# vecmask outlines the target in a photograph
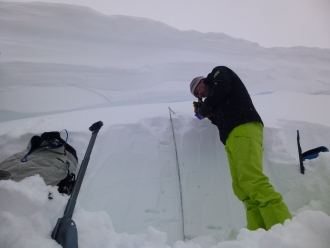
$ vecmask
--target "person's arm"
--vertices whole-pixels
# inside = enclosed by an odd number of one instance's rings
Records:
[[[208,85],[213,85],[212,89],[208,96],[204,101],[203,105],[200,107],[198,112],[200,116],[205,117],[209,116],[213,111],[226,97],[230,91],[231,89],[231,80],[232,74],[231,70],[226,67],[220,66],[215,68],[214,68],[212,72],[207,76],[205,84]]]

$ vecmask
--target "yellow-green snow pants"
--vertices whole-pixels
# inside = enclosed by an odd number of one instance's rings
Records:
[[[286,205],[282,200],[281,194],[275,191],[274,187],[270,184],[267,176],[263,174],[263,168],[262,161],[263,149],[262,145],[263,139],[263,125],[258,122],[250,122],[238,126],[232,130],[227,139],[225,147],[229,162],[232,179],[232,185],[234,193],[244,204],[246,208],[247,226],[248,230],[254,230],[261,228],[268,230],[274,225],[279,223],[283,224],[286,219],[291,219],[291,215]]]

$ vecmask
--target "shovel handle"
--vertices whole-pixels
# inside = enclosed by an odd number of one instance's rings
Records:
[[[99,122],[96,122],[89,127],[89,130],[93,132],[98,132],[101,128],[103,126],[103,122],[101,121],[97,121]]]
[[[76,181],[73,187],[72,193],[69,200],[65,210],[64,217],[66,218],[70,218],[72,217],[76,202],[80,189],[90,158],[91,153],[97,136],[98,132],[103,125],[103,121],[100,121],[95,123],[89,128],[91,132],[92,130],[92,135],[89,143],[83,160],[81,165],[77,176]]]

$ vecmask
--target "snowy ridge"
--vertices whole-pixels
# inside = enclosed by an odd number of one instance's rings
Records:
[[[88,127],[97,120],[105,122],[98,136],[73,218],[78,228],[80,247],[128,247],[219,248],[328,247],[330,226],[329,194],[330,190],[330,153],[322,153],[317,159],[305,162],[306,174],[300,175],[295,131],[300,129],[303,152],[321,145],[330,148],[330,120],[328,111],[330,86],[330,49],[306,48],[262,48],[258,44],[215,33],[204,34],[193,31],[181,32],[164,24],[147,19],[121,16],[106,16],[84,7],[60,4],[28,3],[0,3],[0,119],[0,161],[24,149],[32,136],[43,132],[67,129],[69,133],[69,142],[77,151],[80,162],[84,155],[90,135]],[[252,233],[246,229],[244,208],[232,192],[227,158],[216,128],[206,120],[200,121],[194,117],[191,102],[195,99],[189,94],[188,85],[193,76],[208,74],[217,65],[227,65],[236,71],[248,88],[254,103],[264,122],[264,170],[277,190],[282,194],[294,218],[283,225],[276,225],[270,231],[258,230]],[[57,219],[61,217],[68,197],[59,195],[55,187],[46,186],[38,175],[20,182],[0,181],[0,238],[2,247],[61,247],[49,237]],[[177,144],[182,187],[185,236],[183,240],[178,174],[168,106],[176,113],[172,115]],[[52,192],[53,200],[46,198]]]
[[[161,23],[142,18],[119,16],[106,16],[84,7],[61,4],[31,3],[8,3],[0,2],[0,19],[2,31],[0,35],[2,72],[0,76],[1,86],[26,85],[49,85],[78,87],[82,86],[105,90],[124,91],[130,89],[137,92],[159,85],[164,89],[166,83],[175,83],[181,93],[181,97],[175,97],[175,101],[186,101],[190,97],[186,90],[186,82],[191,80],[191,71],[198,75],[206,75],[215,65],[224,64],[235,69],[253,94],[262,93],[261,87],[266,91],[289,90],[308,93],[328,94],[329,86],[327,79],[329,75],[329,49],[307,48],[302,47],[265,49],[254,43],[240,39],[235,39],[224,34],[212,33],[205,34],[193,31],[182,32]],[[137,99],[142,97],[133,96]],[[19,111],[7,109],[15,112]]]

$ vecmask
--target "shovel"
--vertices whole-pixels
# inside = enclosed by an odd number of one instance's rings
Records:
[[[72,194],[69,199],[64,213],[63,217],[58,219],[57,223],[51,235],[51,237],[59,243],[64,248],[78,248],[78,235],[76,226],[74,221],[71,219],[73,214],[76,202],[83,179],[85,174],[90,157],[97,135],[103,124],[102,120],[93,124],[89,129],[92,133],[92,135],[86,152],[80,168],[78,174],[76,181],[73,188]]]

